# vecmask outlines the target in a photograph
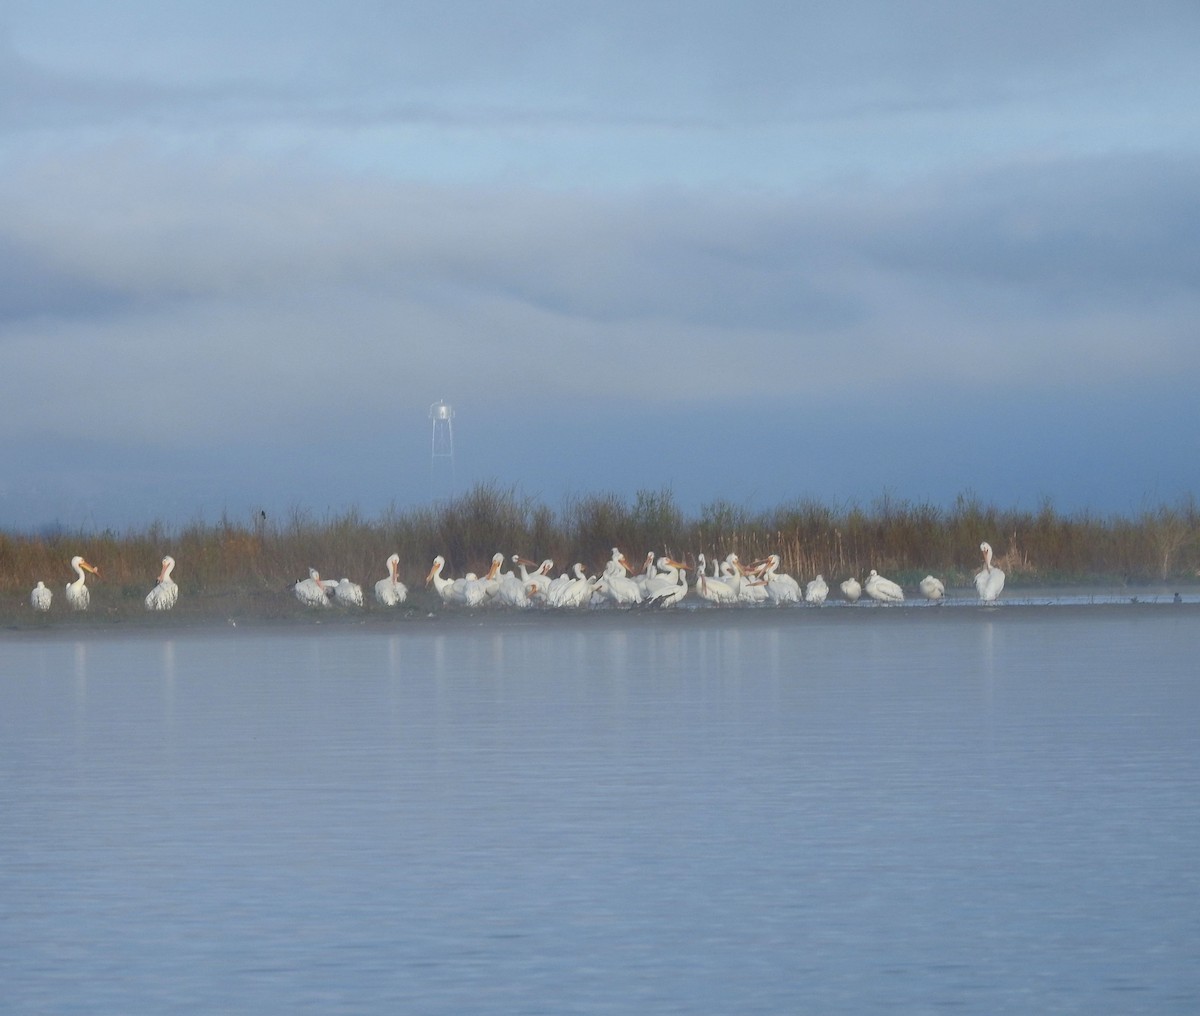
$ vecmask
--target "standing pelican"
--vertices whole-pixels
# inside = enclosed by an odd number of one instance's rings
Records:
[[[39,611],[49,611],[51,606],[52,598],[52,593],[50,589],[45,586],[43,581],[38,581],[36,587],[32,590],[30,599],[32,608]]]
[[[399,554],[393,553],[387,558],[388,577],[380,580],[375,584],[375,596],[377,601],[386,606],[396,606],[406,601],[408,592],[407,587],[399,581],[398,574]]]
[[[175,564],[174,558],[168,555],[163,557],[161,564],[161,570],[155,586],[147,595],[145,599],[145,606],[147,610],[163,611],[172,609],[178,600],[178,586],[170,577]]]
[[[875,600],[887,603],[904,601],[904,595],[900,586],[893,581],[878,575],[877,571],[872,569],[863,587],[868,596]]]
[[[293,587],[294,593],[299,601],[308,607],[329,607],[326,587],[316,569],[309,567],[309,578],[297,582]]]
[[[1003,588],[1005,580],[1005,573],[1000,569],[992,564],[993,549],[988,542],[981,542],[980,547],[984,562],[984,569],[975,575],[975,583],[980,600],[984,602],[991,602],[996,601]]]
[[[840,583],[841,591],[846,600],[850,602],[857,602],[862,593],[862,587],[856,577],[852,576]]]
[[[77,555],[71,559],[71,566],[75,571],[78,577],[72,582],[66,585],[65,592],[68,603],[72,609],[80,611],[87,611],[90,601],[90,593],[85,584],[85,570],[99,576],[99,571],[82,557]]]
[[[449,603],[451,599],[454,581],[442,576],[442,572],[445,566],[445,560],[440,554],[434,557],[432,566],[426,578],[426,586],[433,585],[441,600],[445,603]]]
[[[931,575],[928,575],[919,582],[919,588],[923,596],[930,600],[942,600],[945,594],[944,583],[939,579]]]

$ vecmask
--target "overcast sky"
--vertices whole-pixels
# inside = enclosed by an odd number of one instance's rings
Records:
[[[0,527],[124,527],[293,511],[373,513],[426,502],[431,494],[431,402],[454,404],[455,484],[495,481],[556,508],[571,494],[672,489],[688,511],[717,500],[767,508],[807,497],[835,505],[895,497],[949,506],[965,490],[995,504],[1130,514],[1200,489],[1200,4],[1181,2],[876,2],[444,0],[429,2],[6,0],[0,25]]]

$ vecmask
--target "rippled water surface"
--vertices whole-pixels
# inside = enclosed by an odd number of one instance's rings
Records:
[[[850,1013],[956,1011],[975,1013],[1194,1013],[1200,1010],[1200,612],[1190,605],[945,610],[808,610],[427,620],[396,626],[297,626],[156,632],[11,633],[0,638],[0,1005],[9,1013]]]

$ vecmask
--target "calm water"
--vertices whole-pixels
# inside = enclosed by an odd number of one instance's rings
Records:
[[[1200,1002],[1200,611],[1188,605],[936,610],[791,610],[412,622],[390,627],[287,625],[250,630],[0,635],[0,1006],[5,1013],[700,1013],[1197,1013]]]

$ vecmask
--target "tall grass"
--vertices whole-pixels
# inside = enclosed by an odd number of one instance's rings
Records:
[[[177,558],[176,578],[194,595],[264,595],[285,591],[312,566],[331,579],[347,576],[367,585],[384,576],[386,556],[399,552],[402,574],[410,586],[420,586],[435,554],[446,557],[448,575],[485,571],[494,553],[553,559],[561,570],[580,560],[589,571],[599,570],[617,546],[634,562],[650,550],[693,562],[700,552],[713,559],[735,551],[746,562],[777,551],[786,570],[799,578],[860,576],[872,567],[908,583],[931,571],[952,584],[966,584],[979,565],[979,542],[989,540],[1012,584],[1091,580],[1137,583],[1194,578],[1200,573],[1200,509],[1192,495],[1174,504],[1149,505],[1135,516],[1063,515],[1048,500],[1033,511],[998,508],[967,492],[948,508],[883,495],[866,507],[856,504],[832,506],[807,499],[757,512],[724,500],[708,504],[690,518],[678,507],[670,490],[640,491],[631,502],[611,493],[569,497],[558,511],[493,483],[480,485],[444,505],[390,512],[371,520],[354,511],[318,518],[301,511],[281,520],[255,516],[241,522],[224,516],[215,523],[193,522],[176,529],[160,522],[138,532],[62,532],[42,536],[0,532],[0,594],[25,597],[39,578],[57,591],[73,577],[68,560],[79,553],[101,569],[100,582],[131,597],[145,595],[166,552]]]

